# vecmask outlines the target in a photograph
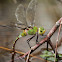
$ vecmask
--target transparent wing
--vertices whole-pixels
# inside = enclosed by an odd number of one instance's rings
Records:
[[[35,22],[36,9],[37,4],[37,0],[31,0],[26,11],[26,19],[27,23],[29,26],[33,26]]]
[[[15,14],[15,15],[18,23],[22,25],[26,25],[25,26],[27,25],[26,18],[26,14],[24,6],[21,4],[20,3],[16,9]]]

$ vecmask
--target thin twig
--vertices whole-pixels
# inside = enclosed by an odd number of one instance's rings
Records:
[[[31,50],[30,51],[27,57],[26,62],[29,62],[29,58]]]
[[[55,59],[54,62],[56,62],[57,54],[56,56],[58,44],[59,38],[61,27],[61,21],[60,23],[59,29],[58,33],[56,43],[55,55]]]
[[[2,49],[6,50],[10,52],[12,52],[12,49],[7,48],[0,46],[0,49]],[[38,57],[30,54],[30,56],[35,58],[38,59],[45,61],[46,61],[46,60]],[[26,53],[18,51],[15,50],[16,53],[24,55],[22,54],[24,54]],[[48,62],[49,62],[49,61],[48,60]]]
[[[62,18],[60,18],[50,31],[44,39],[39,42],[39,44],[35,44],[37,45],[33,46],[33,49],[30,54],[33,52],[40,46],[44,43],[49,39],[50,39],[52,35],[53,35],[60,25],[60,23],[62,20]],[[22,56],[22,57],[26,57],[28,55],[29,51],[27,53]],[[55,49],[53,47],[54,51],[55,53]],[[51,45],[51,47],[52,47],[52,46]]]
[[[62,40],[62,36],[59,42],[58,41],[57,47],[61,46]]]
[[[30,53],[31,54],[33,52],[40,46],[47,41],[49,40],[47,39],[50,39],[52,35],[53,35],[60,25],[62,20],[62,18],[60,18],[60,20],[56,22],[56,23],[47,35],[44,39],[39,42],[39,44],[37,44],[31,49],[33,49]],[[23,58],[24,58],[29,54],[29,50],[27,53],[22,56],[20,57]],[[55,54],[55,49],[53,47],[53,44],[51,45],[51,40],[50,43],[51,47],[52,47]],[[57,57],[59,57],[58,54],[57,52]]]
[[[62,18],[60,18],[60,19],[54,26],[47,35],[44,39],[39,42],[39,44],[35,44],[37,45],[33,46],[33,49],[30,53],[31,54],[33,52],[40,46],[47,41],[49,41],[47,40],[51,38],[51,37],[55,32],[60,25],[60,23],[62,20]],[[24,58],[29,54],[29,51],[22,56],[20,57],[23,58]],[[16,48],[13,48],[13,52],[15,53],[15,50],[14,49]],[[18,41],[15,41],[15,45],[16,43]],[[52,44],[51,47],[54,47],[53,46]],[[53,48],[54,52],[55,52],[54,48]],[[12,56],[14,57],[15,54]],[[15,47],[15,46],[16,45],[12,46]],[[12,60],[14,61],[13,58]],[[50,42],[51,42],[51,41],[50,40]]]

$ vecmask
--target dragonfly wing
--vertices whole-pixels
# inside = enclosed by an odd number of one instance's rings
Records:
[[[29,26],[33,26],[35,21],[36,8],[37,4],[37,0],[31,0],[26,11],[26,19],[27,23]]]
[[[24,6],[21,4],[20,3],[16,9],[15,14],[15,15],[18,23],[22,25],[25,24],[23,25],[27,25],[26,18],[26,14]]]

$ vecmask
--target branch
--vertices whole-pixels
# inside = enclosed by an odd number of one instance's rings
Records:
[[[32,50],[30,54],[36,50],[38,48],[44,43],[47,41],[49,40],[47,39],[50,39],[52,35],[53,35],[60,25],[60,22],[62,22],[62,18],[60,18],[53,27],[44,39],[39,42],[39,44],[36,44],[36,45],[32,47]],[[23,55],[22,58],[25,58],[29,53],[29,51]],[[55,51],[54,50],[54,52],[55,52]]]
[[[27,56],[26,62],[29,62],[29,58],[31,50],[30,50],[29,54]]]
[[[61,29],[61,21],[60,23],[59,29],[58,33],[56,43],[55,55],[55,59],[54,62],[56,61],[57,56],[56,52],[57,54],[57,49],[58,45],[59,37]]]
[[[12,52],[12,49],[7,48],[0,46],[0,49],[2,49],[6,50],[10,52]],[[43,61],[47,61],[46,60],[33,55],[30,55],[30,56]],[[22,54],[24,54],[26,53],[18,51],[15,50],[16,53],[24,55]],[[9,62],[10,62],[10,61],[9,60]],[[48,62],[49,62],[49,61],[48,60]]]
[[[61,46],[62,40],[62,36],[61,38],[57,46],[57,47]]]

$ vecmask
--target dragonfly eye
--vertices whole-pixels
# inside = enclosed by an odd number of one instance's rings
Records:
[[[27,30],[29,30],[28,28]]]
[[[41,30],[40,32],[42,32]]]

